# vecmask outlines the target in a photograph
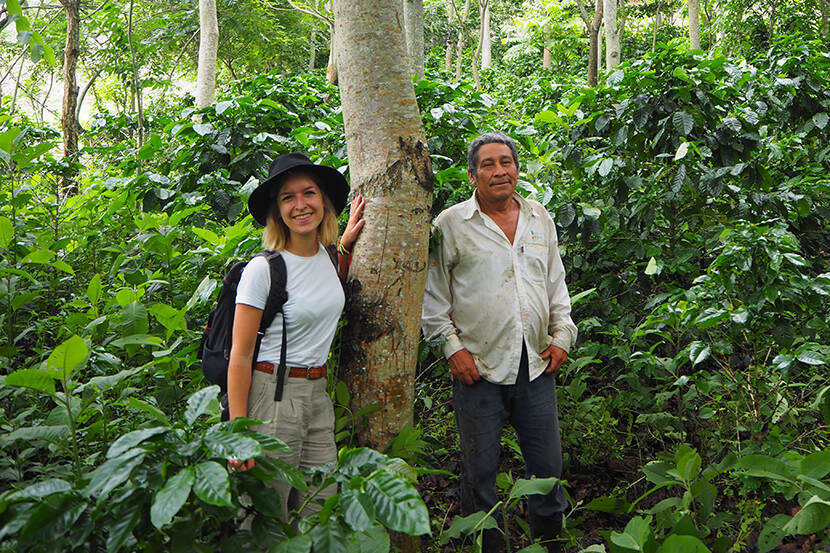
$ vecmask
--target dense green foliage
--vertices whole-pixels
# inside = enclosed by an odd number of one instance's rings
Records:
[[[518,138],[522,165],[521,191],[546,205],[556,221],[581,340],[558,380],[567,474],[606,474],[614,464],[634,464],[618,486],[588,494],[566,483],[573,502],[567,520],[569,545],[591,551],[770,551],[786,539],[809,535],[813,548],[827,543],[830,524],[830,342],[830,145],[830,60],[821,44],[790,39],[740,41],[749,59],[687,51],[679,41],[656,44],[645,33],[629,35],[624,63],[595,89],[583,85],[584,56],[559,47],[554,74],[537,71],[524,39],[500,46],[520,71],[484,71],[482,92],[441,72],[442,41],[454,33],[453,25],[428,26],[434,77],[414,83],[435,169],[434,214],[472,194],[463,154],[471,137],[493,128]],[[258,250],[258,232],[243,206],[272,156],[299,149],[321,163],[348,170],[337,90],[317,74],[269,73],[228,83],[216,104],[198,114],[188,99],[162,95],[146,107],[146,145],[135,146],[136,121],[124,96],[118,110],[96,112],[83,135],[80,194],[62,198],[56,191],[68,165],[55,155],[59,132],[0,107],[0,399],[0,551],[242,550],[252,543],[279,551],[385,551],[390,547],[386,530],[441,534],[434,548],[463,547],[494,521],[482,515],[445,521],[450,506],[431,504],[432,524],[412,485],[416,473],[394,456],[431,470],[456,457],[446,366],[422,343],[418,387],[419,429],[404,432],[387,455],[352,447],[353,432],[367,413],[350,413],[346,388],[332,377],[341,452],[338,465],[302,474],[259,454],[284,447],[274,440],[218,420],[214,389],[205,387],[195,357],[200,330],[224,268]],[[283,516],[260,486],[271,474],[302,487],[337,481],[341,492],[313,518]],[[523,529],[520,499],[553,483],[515,479],[509,459],[498,483],[505,493],[504,519]],[[143,31],[149,36],[187,36],[194,14],[176,9]],[[263,461],[253,474],[228,473],[223,459],[253,455]],[[241,506],[257,514],[252,530],[229,535],[226,528]],[[545,12],[523,27],[538,47]],[[561,24],[557,44],[578,44],[574,25]],[[505,20],[519,12],[506,7],[495,14]]]

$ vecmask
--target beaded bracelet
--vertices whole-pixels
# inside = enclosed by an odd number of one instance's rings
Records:
[[[343,242],[338,241],[337,246],[337,248],[338,252],[342,254],[347,256],[350,255],[350,251],[341,243]]]

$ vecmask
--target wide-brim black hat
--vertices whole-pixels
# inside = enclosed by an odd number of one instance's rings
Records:
[[[270,165],[268,178],[257,187],[251,194],[248,200],[248,208],[254,219],[262,225],[266,225],[269,209],[277,199],[275,195],[286,176],[291,172],[298,170],[309,173],[315,177],[315,181],[331,202],[337,215],[346,206],[349,186],[344,176],[337,169],[312,163],[308,157],[299,153],[292,153],[277,157]]]

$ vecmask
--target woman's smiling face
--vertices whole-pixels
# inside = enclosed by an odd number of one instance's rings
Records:
[[[324,201],[323,194],[318,185],[308,175],[299,174],[289,176],[281,186],[277,198],[280,216],[292,235],[306,236],[316,234],[324,216]]]

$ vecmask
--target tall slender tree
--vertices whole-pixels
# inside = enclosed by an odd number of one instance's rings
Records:
[[[599,32],[602,24],[603,8],[603,0],[596,0],[593,17],[589,17],[586,9],[581,0],[576,0],[576,3],[586,28],[589,39],[588,70],[587,80],[590,86],[596,86],[598,81],[599,39]]]
[[[690,42],[690,49],[700,49],[701,46],[700,41],[699,5],[699,0],[688,0],[688,23]]]
[[[63,80],[64,85],[61,122],[64,150],[64,157],[69,163],[70,169],[68,173],[63,175],[60,188],[62,195],[67,196],[77,193],[76,170],[72,168],[77,158],[79,148],[78,139],[78,122],[76,111],[78,95],[77,74],[77,66],[80,49],[80,0],[60,0],[66,14],[66,41],[64,53]]]
[[[215,96],[216,63],[218,47],[219,32],[215,0],[199,0],[200,35],[196,95],[196,107],[201,108],[209,106],[214,102]]]
[[[604,0],[603,13],[603,17],[605,29],[606,63],[606,71],[609,71],[618,65],[621,58],[621,34],[617,19],[618,11],[618,0]]]
[[[432,169],[406,55],[400,0],[334,0],[337,62],[352,191],[362,195],[366,203],[364,214],[366,224],[355,247],[347,285],[349,299],[346,309],[348,323],[344,330],[342,362],[354,410],[371,405],[381,405],[381,410],[373,414],[367,429],[360,436],[362,443],[383,451],[399,432],[413,422],[414,382],[420,330],[420,315],[425,278],[432,185]]]

